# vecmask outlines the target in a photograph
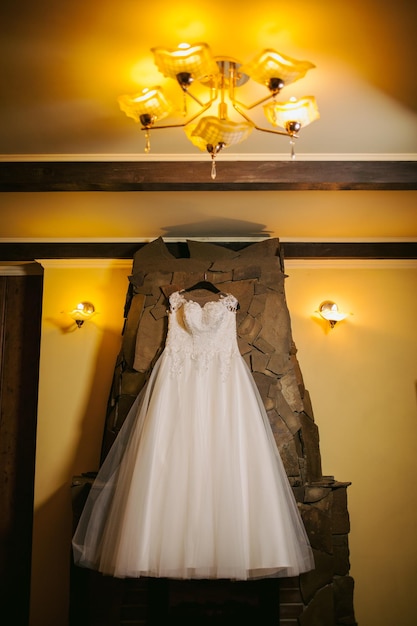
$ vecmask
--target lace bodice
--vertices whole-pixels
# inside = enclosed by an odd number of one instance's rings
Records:
[[[230,368],[230,361],[232,356],[239,353],[236,336],[236,311],[238,304],[237,300],[232,294],[220,295],[219,299],[207,302],[203,305],[184,296],[182,292],[174,292],[170,297],[169,323],[165,351],[173,360],[172,373],[180,372],[185,359],[192,359],[198,369],[205,369],[216,357],[223,375],[226,376]]]

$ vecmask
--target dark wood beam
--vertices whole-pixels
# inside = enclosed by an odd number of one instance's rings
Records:
[[[133,254],[146,244],[138,242],[108,242],[102,243],[98,242],[55,242],[51,243],[45,242],[33,243],[29,242],[11,243],[0,242],[0,261],[32,261],[36,259],[71,259],[80,258],[87,259],[91,258],[112,259],[133,259]],[[343,242],[339,243],[327,242],[281,242],[284,259],[417,259],[417,242]],[[186,242],[166,243],[173,256],[182,257],[187,256],[188,251]],[[220,243],[226,247],[237,250],[249,245],[249,242],[235,242],[231,243]]]
[[[210,160],[190,162],[136,162],[132,161],[116,162],[103,161],[91,162],[74,161],[56,162],[0,162],[0,192],[103,191],[121,192],[128,191],[186,191],[297,190],[417,190],[417,161],[263,161],[222,162],[220,157],[217,166],[217,178],[213,181],[210,176]]]

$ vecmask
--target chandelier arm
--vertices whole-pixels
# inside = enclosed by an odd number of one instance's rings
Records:
[[[270,93],[265,97],[257,101],[252,104],[248,105],[234,98],[230,98],[234,104],[232,105],[236,108],[235,104],[238,106],[244,107],[246,110],[250,110],[262,104],[277,95],[276,93]]]
[[[299,135],[289,133],[282,131],[278,131],[258,126],[258,125],[254,124],[255,129],[259,131],[288,137],[292,139],[297,139]]]
[[[189,122],[184,122],[186,123],[176,124],[170,124],[158,126],[154,126],[148,127],[143,126],[139,129],[142,131],[150,131],[171,128],[181,128],[186,126]]]
[[[204,107],[204,111],[207,110],[218,97],[218,89],[215,81],[211,77],[210,84],[210,97],[207,103],[202,102],[199,98],[192,93],[188,90],[189,85],[185,86],[181,84],[181,88],[185,96],[188,96],[194,100],[199,106]]]
[[[262,104],[272,98],[278,95],[280,89],[270,89],[270,93],[268,95],[249,105],[246,104],[240,101],[235,98],[236,80],[236,67],[234,63],[230,67],[229,72],[230,72],[229,95],[231,101],[236,109],[236,105],[244,107],[246,110],[250,110]]]
[[[217,98],[217,92],[215,89],[215,92],[210,98],[208,102],[206,103],[201,102],[196,96],[188,91],[185,91],[185,94],[194,100],[199,106],[204,107],[203,112],[208,109]]]
[[[298,137],[298,135],[290,133],[283,131],[279,131],[262,127],[259,126],[244,113],[241,111],[236,103],[233,103],[233,107],[238,113],[258,131],[267,132],[273,134],[289,137],[293,139]]]
[[[182,123],[174,124],[167,124],[155,126],[154,125],[146,127],[142,125],[141,130],[154,130],[170,128],[183,128],[203,114],[207,110],[209,109],[212,104],[213,100],[211,100],[204,105],[202,109],[195,114],[186,121]]]

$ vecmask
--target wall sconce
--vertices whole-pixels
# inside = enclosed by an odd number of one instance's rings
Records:
[[[84,301],[77,304],[75,308],[69,312],[69,314],[75,322],[79,329],[83,325],[85,321],[89,320],[96,313],[95,308],[92,302]]]
[[[338,306],[335,302],[328,300],[321,302],[318,311],[322,318],[329,322],[331,328],[334,328],[337,322],[341,321],[346,318],[348,314],[343,312],[339,311]]]

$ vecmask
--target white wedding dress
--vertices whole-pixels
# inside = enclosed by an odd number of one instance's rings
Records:
[[[237,301],[234,296],[225,294],[203,305],[188,299],[192,295],[176,291],[170,298],[169,323],[165,349],[156,364],[147,384],[135,402],[92,487],[73,540],[74,563],[117,577],[135,577],[146,576],[185,579],[226,579],[241,580],[271,576],[290,577],[314,568],[313,556],[303,524],[276,445],[262,401],[249,369],[238,351],[236,335],[236,315]]]

